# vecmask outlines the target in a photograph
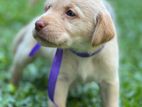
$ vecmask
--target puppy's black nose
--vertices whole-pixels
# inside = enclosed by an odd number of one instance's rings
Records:
[[[35,25],[35,29],[38,31],[42,30],[46,25],[44,22],[45,21],[39,20],[37,21],[36,21]]]

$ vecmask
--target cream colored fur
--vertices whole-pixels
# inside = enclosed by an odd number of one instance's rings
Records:
[[[63,60],[59,76],[56,87],[55,94],[55,101],[59,107],[66,107],[66,100],[71,86],[76,82],[82,81],[85,83],[92,81],[96,82],[100,87],[101,96],[102,100],[102,107],[119,107],[119,73],[118,75],[119,60],[117,36],[114,24],[110,15],[112,11],[109,4],[105,1],[99,0],[47,0],[46,5],[47,11],[37,19],[36,19],[21,32],[28,32],[19,34],[24,36],[21,42],[15,42],[20,43],[17,49],[15,59],[12,68],[13,73],[14,71],[13,80],[14,82],[19,80],[17,78],[22,71],[25,67],[33,59],[29,59],[27,55],[35,43],[35,41],[32,37],[32,30],[34,27],[35,20],[41,20],[45,25],[45,27],[39,31],[34,30],[34,36],[42,45],[50,47],[54,47],[49,49],[47,53],[51,52],[48,57],[52,57],[55,51],[55,47],[59,47],[64,49]],[[101,47],[103,44],[104,46],[103,50],[97,54],[91,57],[87,58],[82,58],[77,56],[71,52],[68,48],[72,48],[77,51],[80,52],[84,51],[89,52],[93,52],[97,49]],[[77,15],[74,17],[66,16],[66,12],[70,9]],[[54,106],[50,101],[49,107]],[[22,52],[23,49],[27,51]]]
[[[73,83],[77,81],[81,80],[85,83],[92,81],[94,81],[99,84],[101,93],[103,107],[119,107],[119,90],[118,61],[119,57],[118,53],[118,49],[117,36],[114,24],[110,15],[110,13],[106,7],[106,1],[98,0],[47,0],[46,5],[47,11],[42,15],[40,17],[37,21],[38,22],[40,21],[43,25],[41,29],[39,30],[36,29],[34,32],[34,36],[37,40],[39,42],[44,46],[62,48],[64,49],[63,60],[59,76],[56,87],[55,94],[55,101],[59,107],[66,107],[66,101],[69,90]],[[97,49],[101,47],[103,44],[104,46],[103,50],[99,53],[91,57],[87,58],[82,58],[72,53],[69,49],[70,47],[76,51],[81,52],[87,51],[85,52],[93,52]],[[75,16],[71,16],[67,15],[67,11],[72,10],[75,14]]]

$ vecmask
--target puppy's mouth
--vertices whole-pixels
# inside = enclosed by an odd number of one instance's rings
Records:
[[[57,44],[56,44],[52,42],[47,40],[48,39],[43,38],[43,36],[42,36],[36,31],[34,31],[34,38],[42,45],[48,47],[46,46],[51,47],[57,47]]]
[[[57,45],[56,44],[46,40],[43,38],[39,36],[35,36],[35,38],[40,44],[41,42],[41,45],[45,46],[48,47],[46,46],[51,47],[57,47]]]
[[[44,38],[44,36],[38,32],[35,31],[34,34],[34,38],[42,45],[46,47],[55,47],[66,48],[65,44],[66,42],[67,41],[62,41],[61,43],[61,41],[57,43],[56,43]]]

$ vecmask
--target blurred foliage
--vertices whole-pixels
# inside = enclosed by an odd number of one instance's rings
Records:
[[[11,50],[11,46],[12,40],[16,34],[19,30],[21,28],[36,16],[43,12],[43,1],[34,6],[30,6],[28,0],[0,0],[0,32],[1,36],[0,43],[0,107],[47,107],[47,77],[50,66],[51,65],[47,64],[41,62],[45,59],[39,59],[32,64],[26,69],[24,73],[23,78],[18,89],[17,89],[15,93],[11,93],[9,86],[9,81],[11,73],[8,72],[13,58]],[[115,10],[117,22],[117,26],[119,38],[120,50],[120,66],[121,94],[120,98],[122,99],[120,103],[121,107],[138,107],[142,106],[142,84],[141,86],[142,80],[142,56],[140,52],[142,51],[142,13],[141,15],[142,9],[142,4],[140,0],[113,0],[109,0],[112,4]],[[70,92],[70,96],[68,99],[68,107],[100,107],[99,89],[95,83],[90,83],[88,86],[80,85]]]

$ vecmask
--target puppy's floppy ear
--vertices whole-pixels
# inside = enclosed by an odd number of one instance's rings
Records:
[[[110,15],[106,12],[100,12],[97,17],[96,19],[96,23],[95,30],[92,37],[92,46],[97,46],[106,42],[110,40],[114,37],[115,33],[115,29]]]

